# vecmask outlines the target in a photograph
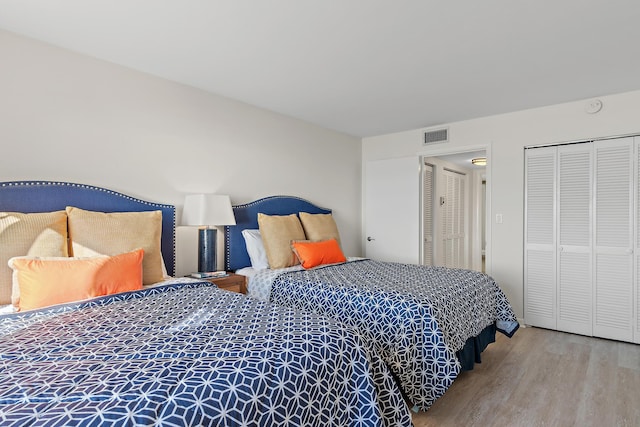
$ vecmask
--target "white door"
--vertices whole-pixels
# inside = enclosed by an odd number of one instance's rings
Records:
[[[527,324],[556,330],[557,297],[556,273],[556,169],[557,151],[556,147],[541,148],[529,149],[525,150],[525,254],[524,265],[525,273],[524,277],[525,295],[525,320]]]
[[[557,291],[558,311],[557,326],[558,330],[592,336],[592,274],[591,270],[592,250],[592,224],[591,220],[592,214],[592,144],[586,143],[562,146],[558,147],[558,237],[558,253],[557,257],[558,279],[558,287]]]
[[[633,137],[594,142],[595,204],[594,208],[595,226],[594,242],[595,246],[594,263],[594,336],[629,341],[633,339],[633,199]]]
[[[420,185],[420,165],[418,156],[370,161],[365,164],[365,198],[364,202],[365,246],[365,256],[377,260],[418,264],[420,249],[420,209],[419,205]]]
[[[466,221],[466,197],[465,193],[466,183],[466,175],[452,170],[444,169],[442,174],[444,183],[444,195],[440,197],[441,217],[441,243],[442,265],[451,268],[467,268],[465,244],[466,242],[466,229],[465,225]]]
[[[434,219],[434,196],[434,168],[432,164],[425,163],[423,167],[423,224],[423,249],[422,264],[425,265],[430,266],[434,265],[434,241],[433,237]]]
[[[525,201],[525,321],[532,325],[624,341],[638,340],[633,331],[640,329],[636,311],[640,303],[634,271],[634,248],[640,247],[640,235],[637,231],[634,240],[634,206],[639,221],[638,200],[634,199],[634,182],[638,182],[638,172],[634,170],[634,157],[640,161],[640,156],[632,138],[619,138],[575,145],[530,149],[526,150]]]
[[[635,326],[634,337],[634,342],[640,344],[640,137],[634,137],[635,158],[636,162],[635,167],[635,177],[634,181],[635,185],[635,251],[635,290],[636,294],[634,315],[635,317],[634,322]]]

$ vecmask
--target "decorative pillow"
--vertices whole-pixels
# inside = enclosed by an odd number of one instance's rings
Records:
[[[12,272],[7,264],[10,258],[18,256],[59,256],[64,257],[68,256],[67,237],[67,216],[64,210],[44,213],[28,213],[0,212],[0,305],[12,304],[19,296],[19,289],[12,286]]]
[[[265,269],[269,268],[269,265],[267,256],[261,236],[260,231],[256,229],[246,229],[242,231],[242,235],[245,241],[247,251],[251,262],[251,266],[255,269]]]
[[[266,252],[269,266],[273,269],[288,267],[299,264],[299,262],[291,248],[291,241],[296,240],[304,240],[305,236],[304,231],[298,217],[294,214],[283,216],[273,215],[269,215],[258,213],[258,219],[259,229]]]
[[[89,298],[140,289],[142,288],[142,261],[145,253],[141,248],[135,251],[114,256],[101,256],[86,258],[49,257],[45,258],[31,257],[15,257],[9,260],[9,266],[14,270],[13,277],[20,289],[20,296],[17,307],[18,311],[30,310],[58,304],[82,300]]]
[[[340,238],[337,226],[331,214],[311,214],[304,212],[300,212],[299,215],[307,239],[316,241],[332,239],[336,239],[336,240],[340,246]]]
[[[301,264],[306,270],[320,265],[341,263],[346,262],[346,258],[341,250],[336,238],[317,242],[305,241],[295,241],[291,243],[292,250],[298,258]]]
[[[161,245],[162,221],[162,212],[160,211],[106,213],[89,211],[73,207],[66,207],[68,219],[68,230],[70,242],[70,255],[76,257],[89,257],[99,255],[114,255],[140,248],[144,249],[143,272],[143,282],[146,286],[163,280]]]

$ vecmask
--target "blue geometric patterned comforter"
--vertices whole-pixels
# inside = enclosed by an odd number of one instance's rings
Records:
[[[459,374],[461,368],[454,352],[462,349],[467,339],[478,335],[487,326],[495,324],[498,330],[510,337],[519,326],[508,300],[492,278],[476,271],[383,262],[364,259],[343,264],[327,266],[310,270],[290,271],[275,276],[271,285],[271,301],[277,304],[316,312],[341,321],[356,328],[383,358],[397,377],[408,398],[421,410],[427,410],[438,397],[442,396]]]
[[[90,425],[252,426],[411,425],[408,409],[386,366],[372,350],[365,347],[360,337],[339,323],[324,317],[272,305],[222,290],[207,282],[174,284],[31,312],[0,316],[0,425],[28,425],[49,426]]]

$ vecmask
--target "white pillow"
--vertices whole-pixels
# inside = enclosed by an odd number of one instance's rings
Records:
[[[266,252],[262,240],[260,232],[258,229],[244,229],[242,233],[246,246],[249,257],[251,261],[251,266],[255,269],[261,270],[269,268],[269,265]]]

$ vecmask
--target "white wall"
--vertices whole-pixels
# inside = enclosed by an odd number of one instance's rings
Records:
[[[244,203],[267,195],[284,194],[304,197],[322,206],[332,208],[341,233],[345,251],[350,255],[361,255],[360,223],[361,219],[361,143],[359,139],[189,87],[45,44],[0,30],[0,181],[23,180],[56,180],[98,185],[148,200],[177,205],[180,212],[184,194],[203,192],[229,194],[233,203]],[[178,275],[196,270],[196,243],[194,231],[181,229],[178,234]]]
[[[490,210],[493,219],[499,213],[503,215],[503,224],[492,224],[489,230],[492,243],[491,274],[505,291],[520,318],[523,314],[523,210],[524,146],[626,134],[640,133],[640,90],[623,94],[599,97],[603,102],[603,109],[597,114],[584,113],[587,100],[448,124],[451,139],[447,144],[450,148],[483,145],[489,145],[490,178],[488,183],[490,195]],[[429,151],[421,146],[423,128],[404,132],[367,138],[363,140],[363,161],[421,154]],[[441,143],[437,150],[447,149]]]
[[[292,194],[333,209],[348,255],[361,255],[361,161],[423,154],[420,129],[360,140],[281,115],[5,32],[0,30],[0,181],[36,179],[70,181],[98,185],[153,201],[181,206],[185,193],[206,192],[229,194],[235,204],[274,194]],[[507,293],[519,317],[523,312],[522,244],[523,226],[523,146],[640,132],[640,91],[601,97],[604,109],[595,115],[585,114],[583,101],[449,124],[452,148],[489,144],[491,167],[491,213],[503,213],[504,224],[492,224],[492,274]],[[178,246],[178,274],[195,270],[195,240]]]

